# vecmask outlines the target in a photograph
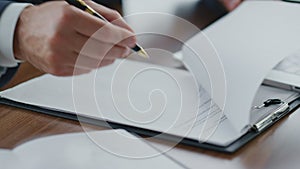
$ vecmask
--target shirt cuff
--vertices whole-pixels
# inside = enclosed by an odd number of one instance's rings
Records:
[[[10,5],[6,7],[6,8],[1,15],[0,20],[0,61],[0,66],[7,67],[13,67],[17,66],[20,61],[16,59],[15,60],[13,49],[13,44],[15,28],[18,21],[20,15],[24,8],[31,5],[32,4],[26,3],[11,3]]]
[[[6,70],[7,72],[7,68],[3,67],[0,67],[0,79],[4,74],[5,76]]]

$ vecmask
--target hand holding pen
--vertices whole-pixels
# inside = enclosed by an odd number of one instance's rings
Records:
[[[19,18],[14,37],[14,56],[18,59],[30,62],[34,66],[42,71],[59,76],[67,76],[74,75],[74,69],[76,74],[80,74],[87,73],[96,68],[113,63],[115,59],[126,56],[131,53],[131,48],[136,48],[136,40],[134,34],[128,25],[124,21],[118,13],[113,10],[89,1],[86,3],[112,23],[108,24],[104,21],[63,1],[51,1],[37,6],[30,6],[24,9]],[[81,53],[85,57],[79,62],[77,62],[80,52],[88,40],[89,42],[88,49]],[[89,38],[97,32],[97,37]],[[101,30],[99,33],[96,31]]]
[[[105,17],[100,14],[86,3],[84,0],[65,0],[71,5],[73,5],[78,8],[98,18],[102,20],[102,21],[109,22]],[[140,45],[136,44],[135,45],[135,46],[131,48],[132,50],[136,52],[141,56],[147,58],[149,57],[147,53]],[[129,28],[126,24],[122,26],[125,26],[126,28],[131,30],[130,27]],[[120,19],[120,16],[117,17]],[[118,13],[117,14],[118,16]]]

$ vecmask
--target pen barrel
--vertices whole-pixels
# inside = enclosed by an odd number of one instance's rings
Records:
[[[76,0],[64,0],[71,5],[72,5],[84,11],[86,10],[86,6],[82,5],[83,4]]]

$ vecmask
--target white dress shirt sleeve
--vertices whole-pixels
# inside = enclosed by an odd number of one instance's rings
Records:
[[[0,20],[0,66],[3,67],[15,67],[20,61],[15,59],[13,51],[13,42],[15,29],[19,16],[25,7],[32,5],[28,3],[11,3],[6,8],[1,15]]]

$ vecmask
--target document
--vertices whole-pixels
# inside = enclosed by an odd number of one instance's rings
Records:
[[[123,124],[170,134],[195,140],[202,142],[206,142],[218,145],[225,146],[231,143],[245,133],[235,131],[233,124],[214,102],[203,88],[198,88],[197,84],[190,73],[184,70],[169,68],[150,64],[127,60],[117,60],[114,64],[92,72],[89,74],[73,77],[57,77],[50,75],[44,75],[7,90],[0,93],[1,97],[25,104],[76,114],[80,117],[84,117]],[[259,93],[252,104],[259,105],[268,98],[278,98],[284,101],[298,93],[263,86],[259,89]],[[256,113],[260,117],[264,115],[261,113]],[[271,105],[270,109],[275,109]]]
[[[268,73],[282,60],[300,49],[299,45],[300,41],[300,24],[298,16],[300,16],[300,5],[296,3],[289,3],[280,1],[245,1],[237,9],[225,16],[191,39],[187,42],[182,51],[183,57],[183,61],[188,69],[192,72],[197,80],[209,93],[214,100],[232,122],[236,131],[242,131],[249,123],[249,113],[253,99],[259,87]]]
[[[0,149],[0,160],[1,168],[6,169],[57,169],[67,168],[78,169],[115,168],[122,168],[126,169],[139,168],[142,166],[142,168],[173,168],[177,169],[186,167],[180,165],[176,162],[171,160],[154,149],[141,139],[139,139],[124,130],[107,130],[105,131],[98,131],[83,133],[64,134],[60,135],[37,139],[23,144],[11,150]]]
[[[300,51],[295,54],[291,56],[290,56],[280,63],[280,64],[276,66],[275,70],[277,70],[292,74],[294,74],[300,76]]]

